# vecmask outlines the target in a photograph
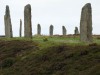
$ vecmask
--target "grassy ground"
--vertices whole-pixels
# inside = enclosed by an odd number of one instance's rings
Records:
[[[1,38],[0,41],[0,75],[100,75],[100,45],[99,38],[95,37],[94,38],[94,42],[98,44],[89,44],[80,42],[78,37],[67,36],[55,36],[51,37],[45,36],[34,36],[32,40],[28,39],[20,38],[11,38],[13,39]]]
[[[76,35],[72,36],[74,35],[62,36],[56,35],[58,36],[54,35],[56,36],[44,36],[34,35],[36,36],[32,36],[34,37],[30,40],[35,41],[41,43],[45,42],[44,41],[44,39],[46,39],[50,42],[64,43],[71,44],[77,44],[75,45],[79,44],[83,44],[84,45],[86,43],[80,42],[80,40],[79,36],[74,36]],[[9,41],[12,40],[29,40],[31,39],[27,39],[23,37],[22,38],[18,37],[13,37],[15,38],[0,38],[2,40],[6,40],[4,41],[9,40]],[[100,44],[100,36],[93,36],[93,43],[95,43]]]
[[[35,36],[33,37],[33,41],[42,42],[43,42],[43,39],[47,38],[49,42],[54,42],[61,43],[65,43],[71,45],[87,45],[89,43],[80,42],[80,40],[79,36],[74,36],[76,35],[72,36],[74,35],[70,35],[68,36],[50,36],[52,37],[48,36]],[[93,36],[93,42],[91,43],[95,43],[100,44],[100,36]]]

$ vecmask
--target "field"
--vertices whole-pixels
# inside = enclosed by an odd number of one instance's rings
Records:
[[[99,36],[93,36],[93,43],[88,43],[80,42],[79,37],[80,36],[71,36],[73,35],[67,36],[57,36],[59,35],[51,36],[39,36],[35,35],[31,40],[29,39],[21,38],[15,37],[17,38],[0,38],[0,75],[100,75],[100,40]]]

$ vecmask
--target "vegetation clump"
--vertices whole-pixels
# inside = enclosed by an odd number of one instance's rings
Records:
[[[1,67],[4,68],[11,67],[14,63],[15,62],[14,58],[6,58],[8,59],[4,59],[1,64]]]
[[[46,36],[43,40],[44,42],[48,41],[48,38]]]

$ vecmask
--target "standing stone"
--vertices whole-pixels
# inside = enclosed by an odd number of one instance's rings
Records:
[[[92,4],[88,3],[82,8],[81,16],[80,27],[80,40],[84,42],[92,42],[93,41],[92,36],[92,10],[91,5]]]
[[[37,35],[41,35],[41,27],[39,23],[37,26]]]
[[[24,37],[28,38],[32,38],[32,29],[31,24],[32,26],[31,21],[31,5],[29,4],[25,6],[24,11]]]
[[[66,35],[66,30],[65,26],[62,26],[62,31],[63,35]]]
[[[20,34],[19,32],[21,38],[22,36],[22,20],[20,18],[20,32],[19,30]]]
[[[53,34],[53,25],[50,25],[50,28],[49,31],[51,37]]]
[[[74,34],[76,35],[80,34],[79,33],[78,27],[75,27]]]
[[[14,37],[13,36],[12,31],[12,26],[11,22],[10,13],[9,6],[7,4],[5,13],[4,18],[5,30],[5,37],[10,38]]]

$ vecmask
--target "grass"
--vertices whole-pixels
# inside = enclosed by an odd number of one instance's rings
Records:
[[[70,36],[69,37],[63,36],[54,36],[50,37],[46,36],[34,36],[32,40],[23,38],[4,38],[0,39],[0,75],[100,75],[100,55],[100,44],[99,39],[95,38],[94,37],[94,42],[98,44],[96,45],[91,45],[84,43],[80,42],[78,37],[74,37]],[[47,41],[43,41],[46,37],[49,40]]]
[[[35,41],[39,42],[43,42],[43,39],[46,38],[47,38],[49,42],[53,42],[62,43],[73,44],[77,44],[75,45],[80,44],[82,44],[83,45],[87,43],[80,42],[80,40],[79,36],[34,36],[32,40]],[[97,37],[93,37],[93,43],[95,43],[100,44],[100,39]]]
[[[22,37],[20,38],[21,37],[8,38],[0,38],[2,40],[6,40],[4,41],[9,40],[9,41],[12,40],[28,40],[26,41],[30,40],[35,41],[41,43],[45,42],[42,40],[46,38],[47,38],[49,42],[54,42],[61,43],[74,44],[86,44],[82,42],[80,42],[80,40],[79,36],[74,36],[76,35],[72,36],[74,35],[62,36],[57,35],[59,36],[45,36],[35,35],[35,37],[34,35],[32,39]],[[95,43],[100,44],[100,41],[99,36],[93,36],[93,43]]]

